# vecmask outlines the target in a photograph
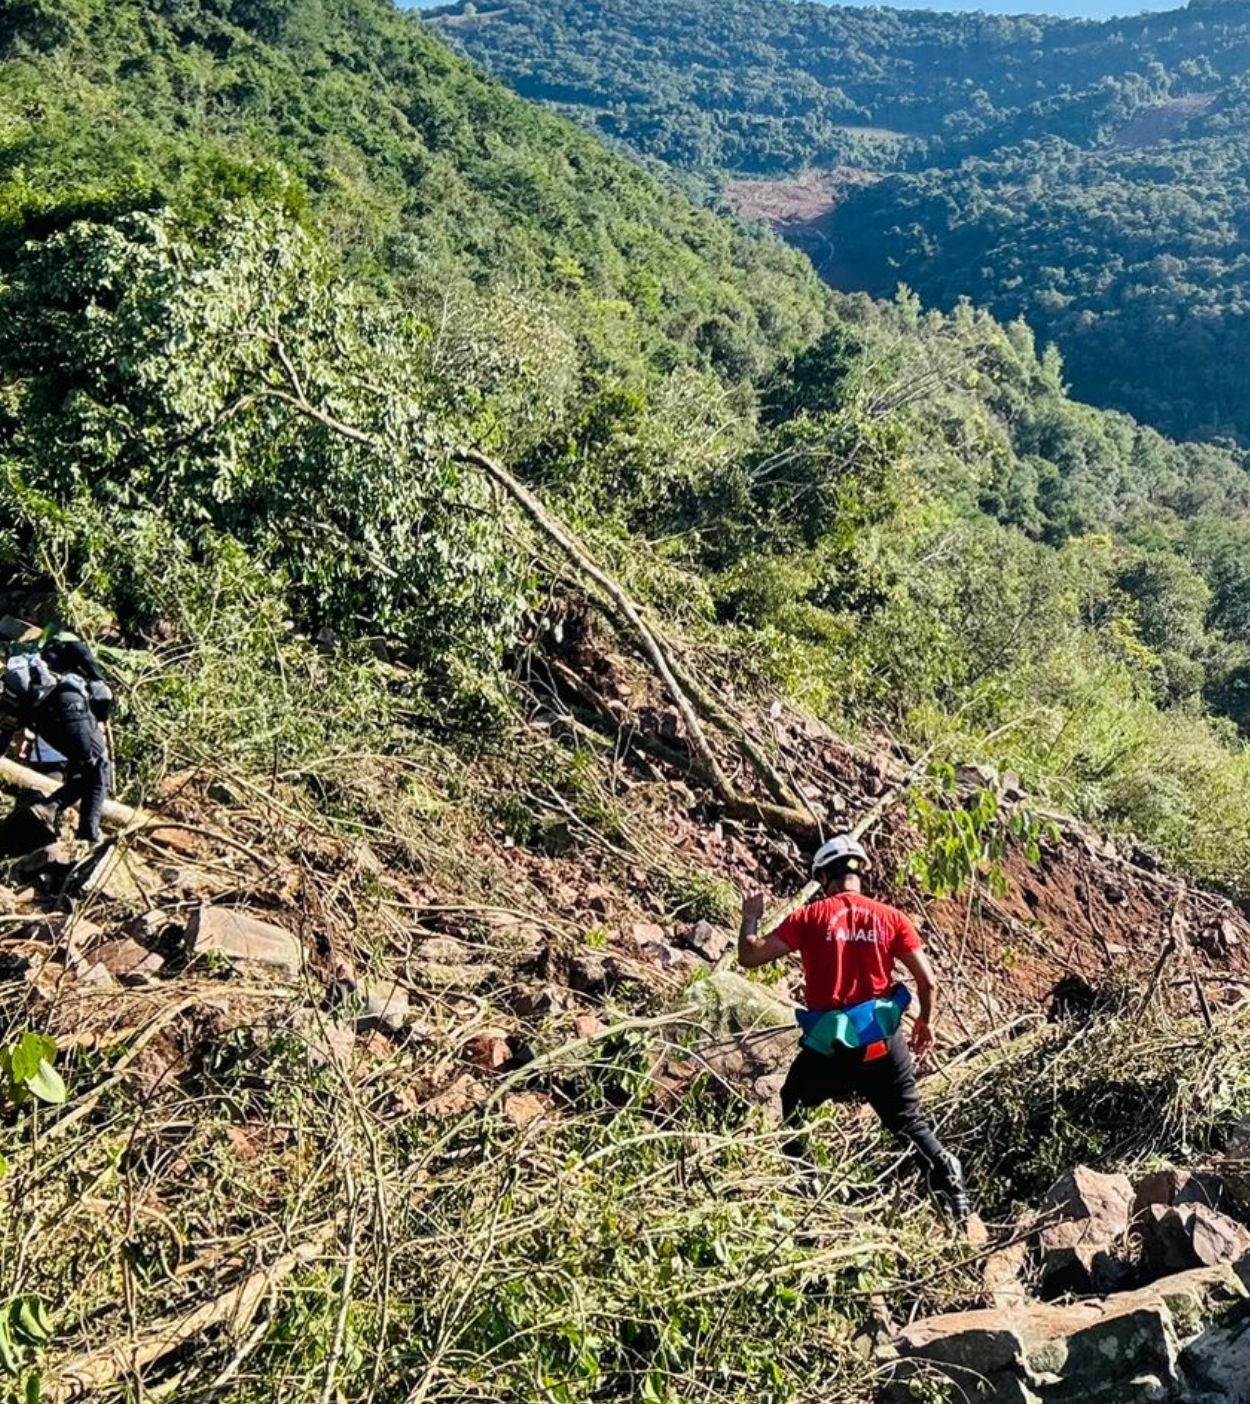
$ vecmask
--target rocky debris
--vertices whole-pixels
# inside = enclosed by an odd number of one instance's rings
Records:
[[[1080,1165],[1063,1176],[1045,1195],[1042,1206],[1056,1217],[1040,1231],[1039,1242],[1041,1286],[1048,1295],[1067,1292],[1113,1291],[1124,1285],[1133,1273],[1122,1252],[1132,1213],[1135,1191],[1127,1176],[1102,1174]]]
[[[1182,1401],[1213,1371],[1210,1333],[1218,1328],[1225,1352],[1242,1349],[1250,1327],[1250,1301],[1245,1288],[1228,1267],[1222,1266],[1172,1275],[1148,1287],[1102,1299],[1059,1306],[1034,1301],[919,1320],[894,1337],[898,1358],[884,1398],[892,1404],[934,1397],[935,1388],[953,1389],[954,1396],[989,1404],[1125,1404],[1139,1400]],[[1223,1395],[1228,1400],[1250,1399],[1249,1393]]]
[[[639,950],[643,958],[666,972],[685,977],[705,968],[704,963],[693,952],[679,948],[664,940],[650,940],[640,943]]]
[[[588,953],[574,955],[568,963],[567,978],[568,987],[579,993],[595,998],[604,998],[620,981],[620,966],[616,960],[597,953]]]
[[[39,626],[9,614],[5,614],[0,620],[0,642],[19,644],[34,642],[41,637],[42,631]]]
[[[365,1032],[376,1029],[397,1033],[403,1030],[411,1018],[411,1003],[408,990],[393,977],[387,977],[374,981],[366,982],[356,990],[357,998],[363,1001],[363,1011],[354,1022],[358,1031]]]
[[[690,994],[706,1025],[716,1033],[744,1033],[763,1028],[791,1028],[797,1031],[793,1006],[780,999],[765,986],[750,980],[737,972],[725,970],[714,973],[692,985]]]
[[[0,915],[16,913],[19,909],[16,892],[0,883]]]
[[[547,1114],[549,1108],[543,1098],[534,1093],[519,1093],[506,1096],[503,1103],[503,1113],[506,1119],[519,1129],[523,1129]]]
[[[429,1099],[424,1106],[426,1113],[436,1119],[446,1119],[465,1114],[486,1098],[487,1092],[481,1084],[468,1074],[464,1074]]]
[[[96,968],[102,968],[112,977],[125,984],[143,985],[149,983],[161,974],[165,963],[162,957],[130,938],[121,938],[108,941],[91,949],[90,958]]]
[[[575,1036],[579,1039],[591,1039],[596,1037],[604,1031],[605,1025],[594,1014],[579,1014],[574,1021],[574,1028]]]
[[[488,983],[494,973],[494,965],[481,959],[479,953],[467,943],[457,938],[448,936],[436,936],[425,939],[413,952],[413,966],[424,984],[441,991],[473,991]]]
[[[1229,1264],[1245,1284],[1250,1285],[1250,1233],[1240,1224],[1226,1215],[1201,1203],[1192,1203],[1176,1207],[1150,1206],[1140,1224],[1143,1263],[1150,1273],[1157,1276],[1187,1269]]]
[[[693,925],[684,929],[680,934],[681,943],[713,965],[719,960],[734,946],[734,939],[729,933],[702,919]]]
[[[278,970],[291,977],[299,975],[303,962],[301,943],[284,928],[231,908],[203,906],[193,914],[187,928],[188,955],[192,957],[216,955],[236,966],[257,966]]]

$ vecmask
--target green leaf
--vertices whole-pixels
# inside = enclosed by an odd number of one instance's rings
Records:
[[[0,1179],[2,1179],[9,1173],[9,1165],[6,1158],[0,1153]]]
[[[28,1091],[36,1097],[45,1102],[56,1105],[63,1104],[67,1098],[67,1090],[62,1077],[46,1059],[41,1062],[33,1075],[25,1079],[25,1085]]]

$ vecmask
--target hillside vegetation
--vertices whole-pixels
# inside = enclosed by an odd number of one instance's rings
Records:
[[[113,884],[53,855],[0,876],[0,1280],[55,1307],[55,1342],[20,1362],[25,1398],[73,1399],[85,1380],[99,1397],[319,1401],[867,1398],[877,1296],[921,1312],[975,1296],[973,1269],[932,1212],[884,1191],[891,1150],[859,1121],[818,1138],[817,1162],[836,1171],[807,1199],[753,1090],[773,1073],[736,1045],[713,1064],[707,1041],[728,1023],[711,957],[676,951],[674,933],[714,951],[736,916],[736,884],[798,887],[812,834],[898,800],[881,832],[880,882],[925,910],[959,996],[941,1110],[1004,1223],[1076,1155],[1109,1162],[1216,1149],[1247,1085],[1236,1009],[1223,1047],[1190,1020],[1189,985],[1137,1002],[1182,889],[1158,865],[1220,891],[1193,896],[1203,971],[1235,1000],[1250,940],[1234,904],[1250,892],[1250,484],[1237,451],[1182,443],[1068,397],[1059,356],[985,313],[832,295],[779,241],[712,216],[562,119],[511,95],[380,0],[32,0],[0,16],[0,591],[4,612],[70,620],[97,644],[123,701],[114,725],[123,798],[151,811],[107,851],[131,876]],[[193,948],[202,905],[256,911],[281,924],[296,952],[281,978]],[[1086,1028],[1037,1020],[1044,989],[1077,970],[1106,1002],[1102,1058],[1087,1058]],[[10,1053],[32,1032],[54,1038],[71,1106],[38,1107]],[[94,975],[102,945],[128,934],[168,962],[148,982]]]
[[[781,176],[812,169],[850,167],[892,177],[877,185],[852,183],[825,232],[833,247],[825,266],[836,285],[889,296],[901,282],[948,312],[965,295],[1004,319],[1025,316],[1041,340],[1058,342],[1077,397],[1128,412],[1176,436],[1250,438],[1250,412],[1236,370],[1247,359],[1247,115],[1245,75],[1250,58],[1250,5],[1230,0],[1105,22],[830,7],[787,0],[682,0],[659,11],[636,0],[610,0],[591,9],[547,0],[518,0],[467,15],[461,6],[434,12],[431,23],[530,97],[540,98],[633,150],[700,172]]]

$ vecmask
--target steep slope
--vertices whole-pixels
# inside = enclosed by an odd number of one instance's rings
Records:
[[[1250,484],[1237,454],[1180,443],[1066,397],[1058,358],[983,314],[831,296],[770,239],[749,239],[473,72],[403,17],[365,0],[175,0],[66,6],[39,1],[5,11],[0,266],[0,636],[15,641],[66,620],[92,639],[121,700],[111,731],[126,825],[101,852],[28,851],[38,817],[7,797],[50,782],[0,766],[0,1398],[389,1404],[442,1400],[867,1401],[893,1322],[984,1300],[979,1258],[912,1188],[871,1119],[851,1110],[815,1119],[810,1176],[781,1154],[775,1091],[794,1038],[791,973],[743,981],[726,969],[742,886],[798,891],[814,837],[857,820],[871,823],[882,891],[922,916],[948,995],[940,1061],[925,1095],[968,1163],[995,1242],[1077,1158],[1108,1169],[1168,1157],[1198,1167],[1225,1151],[1245,1104],[1250,871],[1250,710]]]
[[[659,764],[633,743],[664,698],[637,664],[591,638],[533,661],[628,696],[616,732],[595,736],[559,692],[536,685],[528,714],[470,761],[416,741],[403,759],[304,756],[276,778],[217,763],[166,775],[149,795],[149,813],[91,863],[54,850],[9,863],[0,893],[0,1047],[37,1028],[68,1087],[67,1105],[38,1107],[15,1083],[0,1093],[0,1135],[6,1162],[0,1254],[9,1300],[37,1295],[53,1313],[51,1335],[17,1339],[19,1379],[40,1367],[43,1399],[122,1398],[135,1382],[185,1398],[312,1401],[329,1385],[349,1398],[515,1399],[541,1387],[564,1399],[810,1399],[812,1386],[857,1404],[875,1394],[864,1360],[898,1318],[987,1301],[981,1261],[903,1180],[870,1118],[849,1108],[816,1122],[807,1177],[781,1156],[775,1091],[794,1047],[792,972],[774,986],[725,973],[735,884],[794,890],[803,875],[790,846],[722,815],[683,762]],[[950,789],[921,784],[873,830],[882,890],[919,916],[945,981],[944,1044],[925,1090],[970,1169],[979,1206],[1004,1227],[1077,1158],[1104,1166],[1209,1162],[1244,1109],[1242,1043],[1250,933],[1244,914],[1069,820],[970,869],[960,893],[933,898],[915,860],[934,860],[932,804],[955,816],[1001,801],[1002,831],[1028,832],[1030,803],[1010,782],[971,769]],[[845,745],[813,718],[780,704],[771,723],[781,757],[849,821],[877,810],[909,777],[904,758]],[[1196,950],[1161,965],[1181,907]],[[159,652],[126,660],[151,679],[178,664]],[[1199,988],[1225,1044],[1201,1036]]]
[[[68,4],[8,7],[0,24],[0,182],[0,238],[79,210],[96,212],[175,200],[192,207],[216,185],[283,195],[294,209],[309,206],[348,268],[393,285],[407,278],[426,288],[473,283],[583,296],[589,309],[621,303],[634,320],[617,334],[662,359],[756,357],[810,333],[820,315],[821,294],[809,271],[774,242],[736,232],[563,123],[516,99],[461,61],[385,0],[295,0],[191,5],[75,0]]]

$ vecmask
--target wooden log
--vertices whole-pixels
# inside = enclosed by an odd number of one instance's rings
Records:
[[[0,784],[9,789],[34,791],[45,797],[52,795],[60,786],[59,782],[51,778],[7,758],[0,758]],[[102,817],[104,825],[112,829],[122,830],[140,826],[147,822],[148,817],[144,812],[111,800],[105,803]]]

